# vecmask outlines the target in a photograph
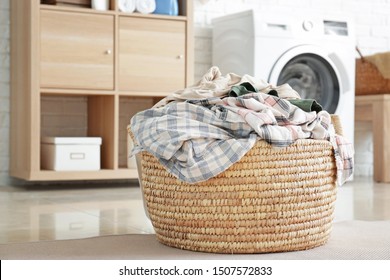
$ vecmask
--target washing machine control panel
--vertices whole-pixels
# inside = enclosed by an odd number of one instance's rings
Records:
[[[304,20],[302,24],[303,29],[306,31],[311,31],[314,27],[314,23],[310,20]]]
[[[325,20],[323,21],[324,25],[324,33],[328,35],[348,36],[349,32],[348,27],[348,23],[345,21],[337,21]]]

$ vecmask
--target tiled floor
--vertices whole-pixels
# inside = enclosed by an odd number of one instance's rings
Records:
[[[143,204],[139,187],[135,183],[123,185],[111,184],[99,185],[61,186],[29,187],[23,188],[6,186],[0,187],[0,243],[21,242],[30,241],[80,238],[103,235],[135,233],[154,233],[153,229],[143,210]],[[390,220],[390,184],[377,184],[369,177],[361,177],[340,187],[336,204],[335,222],[343,220]]]

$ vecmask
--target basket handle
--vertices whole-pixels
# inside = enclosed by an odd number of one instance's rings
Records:
[[[355,48],[359,55],[363,63],[364,62],[366,61],[359,48],[358,47],[357,45]]]

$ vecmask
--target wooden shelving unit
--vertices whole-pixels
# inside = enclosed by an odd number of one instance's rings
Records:
[[[132,98],[146,98],[154,102],[172,91],[192,84],[193,74],[193,36],[192,1],[179,0],[179,16],[171,16],[150,14],[124,13],[118,10],[117,0],[112,0],[109,11],[98,11],[87,8],[76,8],[42,4],[39,0],[11,0],[11,89],[12,93],[11,108],[11,151],[10,174],[15,177],[30,181],[137,179],[136,169],[129,169],[119,163],[120,135],[124,129],[119,123],[121,100]],[[79,96],[87,99],[87,136],[98,136],[104,138],[101,150],[101,171],[75,171],[60,172],[41,169],[40,148],[40,139],[42,135],[41,105],[42,98],[49,97]]]

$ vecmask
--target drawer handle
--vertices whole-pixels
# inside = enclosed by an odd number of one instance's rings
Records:
[[[112,52],[113,51],[109,49],[105,51],[106,56],[107,55],[110,55]]]
[[[75,160],[81,160],[85,159],[85,153],[70,153],[70,159]]]
[[[182,55],[178,55],[177,58],[178,59],[183,59],[184,57],[184,55],[180,54]]]
[[[70,223],[69,226],[69,230],[78,230],[83,229],[84,226],[83,223],[79,222],[73,222],[75,223]]]

